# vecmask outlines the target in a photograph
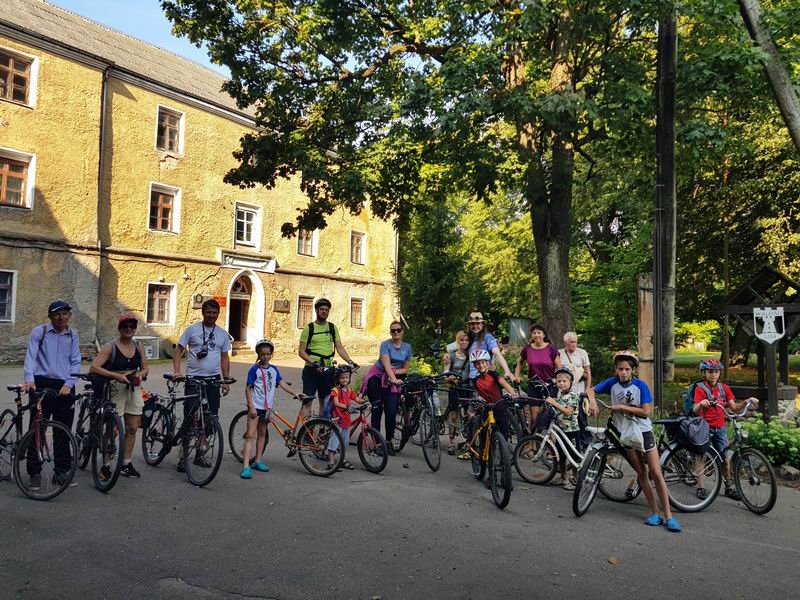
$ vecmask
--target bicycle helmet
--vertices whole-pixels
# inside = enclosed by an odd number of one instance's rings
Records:
[[[561,368],[556,369],[554,373],[554,377],[556,377],[560,374],[565,374],[569,376],[570,380],[574,380],[574,374],[571,369],[565,367],[561,367]]]
[[[638,359],[635,354],[631,351],[627,350],[622,350],[615,353],[613,362],[615,367],[620,360],[626,360],[632,362],[634,367],[638,367]]]
[[[318,308],[322,306],[326,306],[330,309],[332,306],[331,302],[329,299],[322,297],[324,298],[319,298],[314,304],[314,308],[315,310],[320,309]]]
[[[343,365],[336,368],[334,374],[335,378],[339,379],[338,378],[340,375],[345,374],[351,375],[353,371],[350,365]]]
[[[716,359],[705,359],[700,362],[699,369],[701,372],[707,370],[720,370],[724,369],[724,365],[720,360]]]
[[[269,346],[273,352],[274,350],[274,344],[270,340],[265,338],[258,341],[255,346],[255,351],[258,352],[260,347],[265,346]]]
[[[470,357],[470,362],[474,363],[480,361],[491,361],[490,355],[488,351],[483,349],[476,349],[471,352]]]

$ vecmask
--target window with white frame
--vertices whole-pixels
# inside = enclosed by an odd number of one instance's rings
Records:
[[[34,195],[36,156],[5,148],[0,148],[0,205],[21,208],[32,208]]]
[[[16,289],[16,272],[3,270],[0,273],[0,322],[13,322],[15,315]]]
[[[351,328],[358,329],[363,329],[365,326],[365,304],[363,298],[351,298],[350,303],[350,322]]]
[[[236,203],[235,210],[235,241],[237,245],[243,245],[258,248],[260,244],[261,231],[260,222],[261,208],[254,206],[240,203]]]
[[[351,234],[350,259],[353,264],[365,264],[365,233],[362,232],[352,231]]]
[[[160,283],[149,283],[147,293],[147,307],[146,316],[148,324],[171,324],[174,322],[175,310],[175,286],[170,284]]]
[[[156,149],[160,151],[167,152],[176,155],[183,155],[184,145],[184,113],[158,105],[156,139]]]
[[[155,183],[150,183],[150,190],[149,215],[149,229],[153,231],[158,231],[172,233],[178,233],[180,229],[180,209],[181,189]]]
[[[0,48],[0,99],[32,107],[35,103],[37,76],[38,72],[38,58],[13,51],[6,48]]]
[[[297,306],[298,306],[297,317],[297,327],[302,329],[303,328],[314,319],[314,310],[313,306],[315,298],[307,296],[299,296]]]
[[[317,257],[318,239],[318,231],[316,230],[311,231],[303,229],[297,231],[297,254],[312,257]]]

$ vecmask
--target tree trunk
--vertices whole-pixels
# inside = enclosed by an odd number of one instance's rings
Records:
[[[741,15],[752,40],[769,56],[765,66],[765,71],[782,116],[796,149],[800,152],[800,102],[792,84],[790,76],[781,60],[779,53],[763,20],[763,13],[759,0],[738,0]]]

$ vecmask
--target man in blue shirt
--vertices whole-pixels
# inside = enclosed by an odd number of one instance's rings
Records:
[[[68,327],[71,316],[71,307],[66,301],[58,300],[50,304],[48,310],[49,322],[34,328],[30,334],[24,364],[24,381],[23,390],[32,396],[32,392],[45,389],[50,389],[58,391],[58,397],[44,399],[42,404],[43,418],[57,420],[71,430],[74,417],[74,396],[75,380],[71,374],[80,372],[80,350],[78,332]],[[57,435],[53,442],[56,464],[71,465],[70,447],[68,441]],[[41,489],[41,472],[35,472],[38,467],[35,463],[28,463],[28,470],[31,480],[31,489]],[[31,426],[35,417],[35,412],[31,411]]]

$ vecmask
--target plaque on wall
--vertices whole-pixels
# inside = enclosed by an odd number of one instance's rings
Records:
[[[274,306],[273,311],[283,313],[290,313],[290,301],[287,299],[275,299],[274,302]]]

